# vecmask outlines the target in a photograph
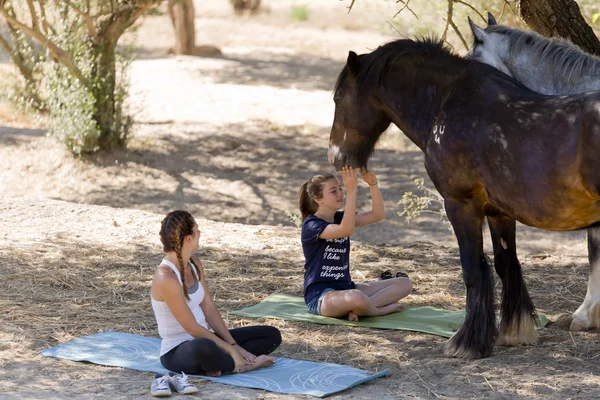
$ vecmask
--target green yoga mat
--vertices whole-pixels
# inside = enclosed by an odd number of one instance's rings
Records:
[[[422,307],[415,307],[407,306],[403,312],[377,317],[361,317],[359,322],[353,322],[346,320],[315,315],[308,312],[302,297],[283,294],[273,294],[257,305],[245,308],[241,310],[231,312],[236,315],[258,318],[274,318],[323,324],[347,325],[386,329],[414,331],[428,333],[445,337],[450,337],[458,330],[464,319],[465,311],[450,311],[426,306]],[[543,327],[549,322],[545,316],[541,315],[538,318],[538,326]]]

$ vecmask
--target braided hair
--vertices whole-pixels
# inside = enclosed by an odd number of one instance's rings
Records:
[[[182,254],[182,248],[186,236],[194,234],[193,227],[197,224],[190,213],[186,211],[179,210],[168,213],[161,223],[160,236],[164,252],[175,251],[178,262],[178,267],[180,274],[182,283],[183,291],[185,298],[189,300],[189,295],[185,281],[184,266]],[[192,261],[199,280],[201,278],[200,271],[197,265]]]

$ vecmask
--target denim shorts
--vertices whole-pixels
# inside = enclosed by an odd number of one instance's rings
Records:
[[[313,298],[308,304],[307,302],[308,311],[311,313],[316,315],[320,315],[320,309],[323,298],[326,293],[331,291],[335,291],[337,289],[330,288],[326,288],[317,296],[313,297]]]

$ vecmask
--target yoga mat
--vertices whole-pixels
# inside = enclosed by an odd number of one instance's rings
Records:
[[[310,395],[316,397],[324,397],[388,374],[388,369],[375,374],[351,367],[329,363],[320,363],[282,358],[277,358],[273,366],[241,374],[228,374],[218,377],[197,376],[205,379],[229,385],[266,390],[277,393]],[[104,332],[75,339],[65,343],[42,351],[43,356],[60,358],[75,361],[85,361],[101,365],[122,367],[142,371],[164,374],[168,372],[161,364],[159,359],[160,339],[119,332]]]
[[[359,322],[351,322],[346,319],[325,317],[309,313],[302,297],[283,294],[273,294],[258,304],[231,313],[247,317],[264,318],[275,318],[287,320],[302,321],[323,324],[332,324],[357,326],[386,329],[414,331],[428,333],[445,337],[450,337],[460,328],[465,316],[465,311],[450,311],[426,306],[422,307],[415,307],[407,306],[402,312],[378,317],[361,317]],[[545,316],[538,315],[538,327],[544,327],[548,322]]]

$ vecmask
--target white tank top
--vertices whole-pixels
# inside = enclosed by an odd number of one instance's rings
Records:
[[[177,321],[166,303],[162,301],[158,301],[151,297],[152,306],[158,326],[158,330],[161,340],[160,357],[182,343],[194,339]],[[186,301],[197,323],[207,329],[209,329],[203,312],[200,305],[204,298],[204,288],[192,264],[190,263],[192,271],[198,281],[198,289],[193,294],[189,294],[190,299]],[[177,267],[167,259],[163,259],[160,265],[167,265],[174,271],[181,285],[183,285],[180,274]]]

